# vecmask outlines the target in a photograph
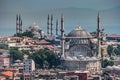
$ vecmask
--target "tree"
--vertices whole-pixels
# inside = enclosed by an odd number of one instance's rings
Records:
[[[24,36],[25,36],[33,38],[34,34],[30,31],[26,31],[21,35]]]
[[[26,32],[14,34],[14,36],[16,36],[20,37],[25,36],[33,38],[34,34],[30,31],[26,31],[28,30],[24,31]]]
[[[4,49],[7,50],[8,49],[6,45],[0,45],[0,49]]]
[[[27,55],[30,56],[30,55],[29,51],[25,50],[21,50],[22,53]]]
[[[111,45],[110,44],[107,48],[108,55],[111,57],[113,50],[113,46]]]
[[[49,63],[45,60],[43,63],[43,65],[44,69],[48,69]]]
[[[120,55],[120,44],[116,44],[118,45],[109,45],[107,49],[109,57],[110,55],[110,58],[112,54],[115,53],[115,55]],[[115,46],[115,47],[114,48],[114,46]]]
[[[36,64],[39,64],[39,66],[37,65],[39,69],[40,68],[44,68],[45,63],[48,63],[48,65],[49,63],[48,68],[52,68],[54,65],[55,69],[59,64],[60,66],[60,60],[57,54],[52,51],[48,50],[44,50],[42,49],[34,53],[30,56],[35,62]]]
[[[13,36],[15,36],[22,37],[22,33],[18,33]]]
[[[111,60],[108,60],[106,59],[102,61],[102,67],[104,68],[108,66],[113,66],[114,64],[115,63]]]
[[[12,60],[13,63],[14,61],[20,59],[18,60],[23,60],[23,53],[20,52],[20,50],[19,52],[17,48],[11,48],[10,51],[10,56]]]
[[[116,48],[115,47],[114,52],[116,55],[120,55],[120,44],[118,44]]]

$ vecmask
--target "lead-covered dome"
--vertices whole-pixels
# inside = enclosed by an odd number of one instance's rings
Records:
[[[79,26],[77,28],[71,31],[68,35],[68,37],[72,37],[85,38],[92,38],[92,35],[91,37],[90,33],[83,29]]]

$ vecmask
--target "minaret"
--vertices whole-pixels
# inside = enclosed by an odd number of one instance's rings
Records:
[[[54,34],[52,33],[53,27],[52,29],[53,22],[52,24],[53,20],[53,15],[51,13],[51,36]]]
[[[21,21],[20,13],[18,19],[19,17],[19,34],[20,32],[20,19]]]
[[[16,16],[16,34],[20,33],[19,32],[19,24],[18,13]]]
[[[20,14],[19,17],[19,33],[22,33],[22,22]]]
[[[48,13],[47,25],[47,34],[49,35],[50,34],[49,30],[50,28],[50,24],[49,15]]]
[[[58,35],[58,18],[56,21],[56,35]]]
[[[62,58],[65,58],[64,49],[64,38],[65,40],[64,35],[64,17],[62,13],[61,18],[61,48]]]
[[[100,25],[100,17],[98,12],[97,23],[97,33],[98,45],[98,51],[97,49],[98,53],[98,57],[101,58],[101,36],[100,32],[101,34]]]
[[[22,23],[21,16],[17,14],[16,17],[16,34],[21,33],[22,33]]]

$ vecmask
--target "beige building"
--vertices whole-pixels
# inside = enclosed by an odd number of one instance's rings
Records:
[[[62,64],[65,70],[79,70],[86,71],[86,70],[92,73],[93,74],[100,73],[101,71],[101,61],[99,56],[98,58],[97,49],[97,43],[94,43],[94,40],[92,40],[92,35],[91,37],[90,33],[83,29],[79,26],[77,28],[73,30],[66,36],[65,37],[64,48],[65,46],[64,51],[64,55],[62,55]]]
[[[23,69],[23,73],[32,73],[35,69],[35,62],[31,59],[27,59],[23,60],[23,67],[24,65]]]
[[[8,57],[0,56],[0,67],[5,67],[3,66],[8,67],[10,66],[10,58]]]

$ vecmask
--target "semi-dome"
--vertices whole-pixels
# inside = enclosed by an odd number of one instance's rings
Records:
[[[92,38],[92,35],[91,37],[90,33],[83,29],[79,26],[77,28],[71,31],[68,35],[68,37],[72,37],[85,38]]]

